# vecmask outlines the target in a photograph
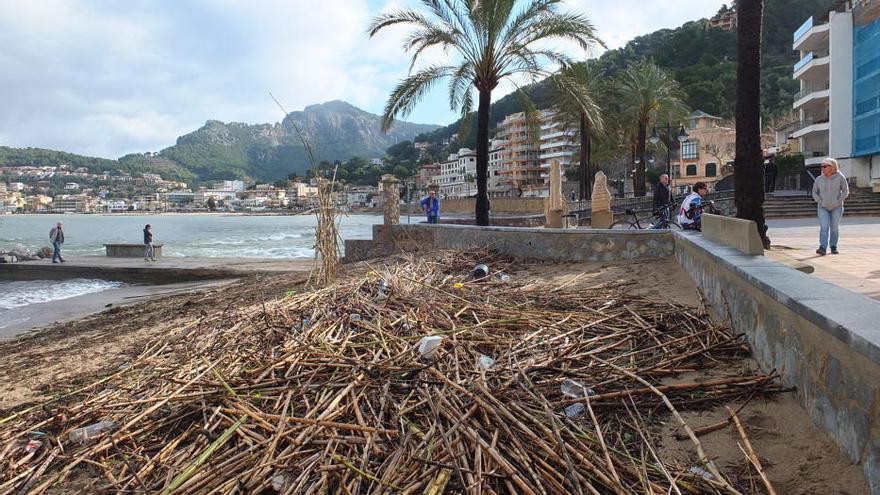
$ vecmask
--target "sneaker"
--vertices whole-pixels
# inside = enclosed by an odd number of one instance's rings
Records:
[[[62,258],[61,260],[60,258],[60,262],[62,263],[66,262],[66,260]]]
[[[832,255],[840,254],[839,253],[836,247],[832,247],[830,252],[831,252]]]
[[[144,260],[145,262],[150,261],[149,259],[145,257]]]
[[[821,247],[816,250],[816,254],[823,256],[826,255],[826,249]]]

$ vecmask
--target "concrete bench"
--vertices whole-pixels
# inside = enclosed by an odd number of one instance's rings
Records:
[[[747,255],[763,255],[763,244],[757,229],[757,225],[754,221],[711,214],[702,214],[702,233],[707,239],[720,244],[732,247]]]
[[[104,244],[107,257],[144,257],[144,244]],[[158,258],[162,256],[162,244],[153,243],[155,257]]]

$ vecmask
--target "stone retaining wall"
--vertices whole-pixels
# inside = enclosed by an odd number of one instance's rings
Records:
[[[738,333],[744,333],[752,346],[754,357],[765,371],[776,370],[785,385],[797,388],[797,397],[816,425],[828,432],[852,461],[860,464],[872,494],[880,495],[880,352],[880,303],[759,256],[745,255],[735,249],[714,243],[695,233],[677,232],[675,236],[675,255],[679,263],[692,277],[708,303]]]
[[[502,227],[481,227],[465,225],[444,225],[411,224],[390,226],[373,225],[373,240],[345,240],[345,262],[358,261],[403,252],[414,252],[433,249],[465,249],[475,247],[490,247],[502,253],[525,259],[534,258],[561,261],[613,261],[630,259],[663,258],[673,254],[673,239],[670,231],[618,231],[587,229],[561,229]]]

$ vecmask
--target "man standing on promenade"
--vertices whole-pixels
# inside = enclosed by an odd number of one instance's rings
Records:
[[[155,256],[153,242],[153,235],[150,224],[146,224],[145,228],[143,230],[143,236],[145,249],[144,252],[144,261],[156,261]]]
[[[427,218],[427,223],[432,224],[438,223],[440,211],[440,201],[436,194],[436,190],[430,189],[427,196],[421,199],[419,204],[422,210],[426,212]]]
[[[53,252],[52,263],[66,262],[61,255],[61,247],[64,242],[63,222],[59,222],[50,230],[49,237],[53,247]]]
[[[671,216],[673,200],[669,186],[669,174],[662,174],[656,187],[653,198],[653,209],[660,219],[651,226],[656,229],[663,228],[668,224]]]

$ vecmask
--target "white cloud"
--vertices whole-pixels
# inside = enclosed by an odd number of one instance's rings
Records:
[[[113,158],[129,152],[156,150],[172,144],[177,136],[192,131],[209,119],[258,123],[280,121],[280,112],[267,94],[270,90],[291,110],[333,99],[342,99],[379,114],[390,91],[405,74],[410,60],[401,48],[407,29],[391,27],[369,41],[364,33],[368,20],[380,11],[418,5],[414,0],[301,0],[194,0],[180,3],[172,0],[43,0],[36,2],[0,0],[0,101],[5,102],[0,117],[0,145],[48,147]],[[566,8],[583,11],[592,18],[603,39],[614,48],[633,37],[663,27],[674,27],[690,19],[712,15],[721,2],[706,0],[570,0]],[[448,108],[446,92],[439,86],[409,118],[415,121],[446,123],[456,118]],[[446,61],[449,55],[437,50],[425,53],[421,65]],[[508,83],[493,94],[496,100],[513,89]]]

